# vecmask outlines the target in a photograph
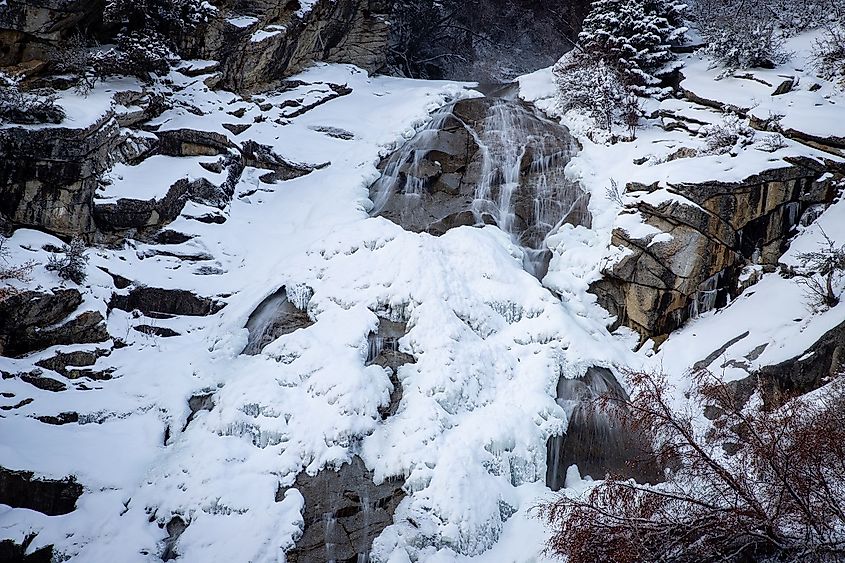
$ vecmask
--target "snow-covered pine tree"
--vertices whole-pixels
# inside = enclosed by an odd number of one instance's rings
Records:
[[[670,45],[681,42],[686,31],[683,25],[684,4],[675,0],[595,0],[579,34],[579,42],[584,51],[617,67],[624,78],[633,86],[652,87],[660,83],[656,75],[674,56],[670,49]]]

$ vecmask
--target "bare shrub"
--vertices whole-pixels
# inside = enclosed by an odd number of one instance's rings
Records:
[[[9,240],[6,237],[0,236],[0,283],[0,301],[18,292],[18,290],[7,282],[14,281],[26,283],[31,281],[31,273],[36,264],[34,260],[27,261],[21,264],[13,265],[9,265],[10,253],[7,245]]]
[[[701,133],[705,138],[706,146],[702,153],[708,155],[714,155],[730,153],[734,153],[743,147],[753,143],[755,132],[746,121],[733,114],[728,114],[718,123],[702,127]]]
[[[763,137],[760,143],[760,148],[765,151],[772,153],[783,148],[787,148],[788,144],[782,134],[777,133],[773,133]]]
[[[815,71],[824,79],[835,81],[842,81],[845,77],[845,28],[837,23],[827,24],[822,36],[816,39],[813,45],[810,62]]]
[[[729,69],[759,67],[770,68],[788,61],[791,55],[784,49],[784,36],[781,30],[776,11],[764,1],[730,0],[698,0],[694,3],[692,12],[702,36],[707,43],[705,50],[719,64]]]
[[[818,250],[800,253],[798,259],[805,274],[797,276],[795,280],[804,287],[810,305],[815,309],[824,310],[835,306],[840,302],[841,294],[839,283],[845,275],[845,244],[837,247],[825,232],[821,230],[824,240],[820,245]]]
[[[0,122],[6,121],[11,123],[22,124],[59,123],[65,118],[64,110],[56,104],[57,96],[52,90],[45,89],[27,92],[20,89],[20,80],[0,72]]]
[[[620,563],[726,561],[787,561],[828,562],[841,561],[845,555],[845,448],[845,386],[838,379],[810,397],[793,398],[778,408],[765,408],[758,402],[743,403],[734,388],[708,372],[693,374],[694,388],[687,403],[677,406],[676,393],[661,373],[633,372],[628,374],[635,391],[631,399],[618,399],[625,422],[652,437],[656,452],[666,472],[667,482],[652,486],[610,478],[577,497],[563,496],[539,506],[539,513],[553,528],[547,551],[575,563],[610,561]],[[705,425],[700,414],[703,410],[714,422]]]

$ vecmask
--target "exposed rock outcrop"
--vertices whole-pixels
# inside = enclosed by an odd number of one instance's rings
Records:
[[[426,231],[436,235],[460,225],[496,224],[514,236],[525,246],[539,248],[547,234],[561,221],[589,225],[588,199],[579,186],[565,179],[564,168],[577,146],[565,128],[536,114],[531,106],[515,100],[475,98],[459,101],[441,110],[428,127],[382,163],[383,175],[370,189],[375,212],[415,232]]]
[[[305,328],[313,324],[307,313],[297,307],[289,301],[285,288],[283,287],[262,301],[249,317],[246,327],[249,333],[247,343],[242,353],[249,355],[258,355],[265,346],[283,335],[291,333],[301,328]]]
[[[96,311],[85,311],[75,316],[71,316],[82,302],[82,295],[76,289],[60,289],[47,294],[34,291],[25,291],[0,300],[0,354],[13,357],[59,344],[88,343],[102,342],[109,338],[102,315]]]
[[[198,296],[187,290],[175,289],[166,289],[150,287],[135,287],[125,294],[114,294],[109,303],[109,309],[117,308],[126,311],[138,310],[145,315],[154,318],[165,318],[176,315],[201,316],[215,314],[226,304],[207,297]]]
[[[327,561],[348,562],[362,561],[358,558],[368,556],[374,539],[393,521],[393,513],[405,495],[400,480],[387,480],[378,485],[374,484],[372,472],[368,471],[360,458],[355,455],[350,463],[346,463],[337,470],[325,469],[314,476],[300,474],[294,486],[305,498],[304,531],[295,548],[286,554],[289,563],[323,563]],[[276,497],[277,502],[284,499],[281,488]]]
[[[646,439],[624,425],[613,410],[614,406],[601,404],[602,397],[623,400],[628,397],[611,371],[601,367],[590,367],[582,377],[574,379],[560,378],[557,389],[557,402],[567,411],[568,425],[565,435],[550,437],[548,444],[546,484],[554,490],[560,490],[565,484],[567,468],[575,463],[582,475],[589,475],[596,479],[604,478],[606,474],[635,479],[639,482],[657,482],[661,480],[661,473]]]
[[[680,198],[665,197],[657,205],[640,200],[630,212],[640,212],[645,224],[655,227],[657,233],[667,233],[672,236],[655,239],[656,233],[641,239],[630,235],[622,227],[614,230],[612,244],[624,249],[625,255],[605,273],[604,279],[593,284],[592,291],[598,295],[600,303],[617,318],[615,326],[623,324],[635,329],[645,338],[655,337],[659,340],[691,317],[715,306],[722,306],[742,289],[737,280],[743,268],[750,263],[773,268],[786,248],[788,237],[807,210],[831,203],[836,192],[835,164],[797,157],[789,166],[766,171],[735,184],[717,182],[669,185],[668,194],[677,194]],[[629,184],[628,192],[640,191],[655,192],[659,187]]]
[[[49,127],[38,128],[10,127],[0,128],[0,194],[0,212],[15,224],[40,228],[61,235],[75,235],[90,236],[96,229],[92,212],[93,197],[99,183],[99,176],[111,166],[113,152],[118,142],[118,126],[111,111],[85,128]]]
[[[305,9],[298,1],[273,3],[257,0],[235,2],[230,0],[219,6],[219,16],[214,18],[198,33],[181,38],[184,52],[191,57],[219,60],[219,85],[239,91],[256,91],[299,71],[315,61],[351,63],[371,71],[382,68],[386,61],[389,30],[387,18],[387,3],[370,0],[320,0]]]
[[[16,508],[26,508],[37,511],[50,516],[70,513],[76,509],[76,502],[83,492],[83,487],[72,478],[57,480],[35,478],[32,472],[24,471],[15,471],[0,467],[0,503]]]
[[[393,386],[388,404],[378,410],[383,420],[397,413],[403,394],[403,389],[398,376],[398,370],[402,365],[416,363],[415,358],[410,354],[400,351],[399,346],[399,340],[407,333],[407,327],[405,323],[392,321],[379,317],[379,326],[377,331],[368,335],[368,354],[365,364],[370,365],[378,365],[388,370],[390,381]]]

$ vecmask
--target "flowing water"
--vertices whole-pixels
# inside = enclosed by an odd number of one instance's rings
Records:
[[[427,126],[386,161],[382,177],[372,186],[373,214],[383,214],[411,230],[427,230],[436,234],[453,226],[495,224],[526,250],[526,268],[540,277],[545,273],[543,262],[549,258],[545,245],[546,237],[563,223],[589,226],[588,197],[579,185],[566,177],[565,168],[578,148],[566,128],[543,117],[532,106],[511,97],[465,99],[446,106],[437,112]]]

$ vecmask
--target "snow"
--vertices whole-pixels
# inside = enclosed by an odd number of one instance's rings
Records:
[[[250,27],[259,21],[256,17],[242,15],[233,17],[226,19],[227,23],[239,28],[246,28]]]
[[[581,137],[583,149],[566,168],[591,194],[592,229],[564,225],[546,241],[554,256],[542,283],[523,270],[522,250],[496,227],[452,229],[440,237],[406,231],[382,218],[369,218],[368,186],[378,177],[378,159],[410,139],[436,109],[453,100],[474,95],[469,84],[370,76],[353,66],[317,64],[293,78],[305,85],[244,99],[232,93],[209,91],[203,79],[171,72],[174,106],[148,124],[160,131],[187,128],[218,133],[237,145],[246,138],[269,146],[286,160],[325,165],[300,178],[271,184],[260,181],[264,170],[246,168],[229,207],[221,211],[190,202],[168,229],[195,237],[177,246],[128,239],[121,247],[91,249],[82,309],[105,310],[115,285],[104,269],[152,287],[187,289],[227,304],[217,315],[156,320],[112,309],[108,332],[128,345],[82,345],[75,349],[112,348],[94,367],[115,369],[111,381],[73,381],[43,370],[70,388],[61,394],[40,390],[14,377],[0,381],[2,407],[33,397],[32,403],[3,413],[0,465],[54,478],[75,475],[86,488],[75,512],[54,518],[24,509],[0,508],[0,537],[17,540],[38,532],[31,549],[53,543],[66,562],[159,561],[167,522],[176,514],[190,522],[177,547],[184,561],[282,561],[301,530],[304,498],[292,486],[299,472],[313,473],[360,455],[377,480],[400,475],[408,495],[374,546],[374,561],[548,561],[542,552],[547,532],[530,508],[553,494],[544,486],[547,439],[567,427],[566,414],[554,399],[559,377],[579,377],[590,365],[662,368],[681,389],[691,366],[745,333],[709,366],[732,379],[803,353],[820,335],[845,320],[845,304],[820,314],[809,311],[798,284],[771,272],[724,309],[707,312],[673,334],[656,351],[649,343],[634,352],[638,339],[627,329],[608,332],[609,317],[588,288],[625,251],[610,244],[614,228],[654,245],[670,242],[671,236],[643,223],[639,213],[622,212],[621,203],[691,202],[671,190],[672,184],[707,180],[738,181],[763,170],[786,165],[788,156],[832,157],[794,142],[773,154],[750,147],[732,155],[669,159],[679,148],[700,149],[705,141],[681,130],[643,129],[635,141],[606,146]],[[153,156],[134,166],[115,164],[96,202],[160,198],[179,179],[222,178],[199,165],[219,158]],[[275,340],[254,357],[240,354],[247,341],[246,321],[259,303],[282,287],[314,323]],[[384,368],[365,364],[368,337],[382,318],[407,323],[408,331],[398,345],[417,360],[397,370],[404,393],[397,413],[383,421],[377,411],[389,401],[392,384]],[[714,82],[706,63],[689,59],[685,85],[744,104],[761,94],[762,84],[737,78]],[[115,90],[133,85],[107,80],[88,99],[66,91],[60,99],[72,124],[92,123],[109,111]],[[782,262],[794,265],[798,252],[817,246],[822,229],[836,241],[845,241],[845,204],[840,201],[796,237]],[[48,260],[43,246],[62,242],[36,230],[18,229],[9,240],[13,263]],[[520,96],[553,114],[555,88],[550,68],[519,78]],[[659,105],[679,118],[718,123],[717,112],[675,99]],[[18,359],[0,358],[0,368],[11,373],[28,371],[55,349]],[[214,409],[198,412],[187,427],[188,398],[199,393],[214,393]],[[56,426],[39,423],[34,416],[77,411],[86,423]],[[796,107],[799,122],[809,104],[802,92],[754,108]],[[60,280],[39,264],[28,287],[57,288]],[[131,329],[141,324],[172,328],[181,336],[156,339]],[[567,494],[578,494],[591,486],[573,466],[567,473]],[[805,129],[819,133],[839,116],[831,97],[825,124],[806,121]],[[615,183],[649,186],[614,198],[607,190]],[[226,217],[223,224],[206,224],[191,218],[212,211]],[[321,133],[327,125],[350,133],[351,141]],[[244,16],[227,20],[236,27],[249,28],[258,21]],[[558,116],[578,135],[582,118]],[[266,28],[252,34],[260,41],[283,30]],[[213,64],[192,60],[188,70],[212,70]],[[223,124],[251,126],[237,137]],[[341,96],[332,85],[352,88]],[[314,2],[301,2],[303,16]]]

